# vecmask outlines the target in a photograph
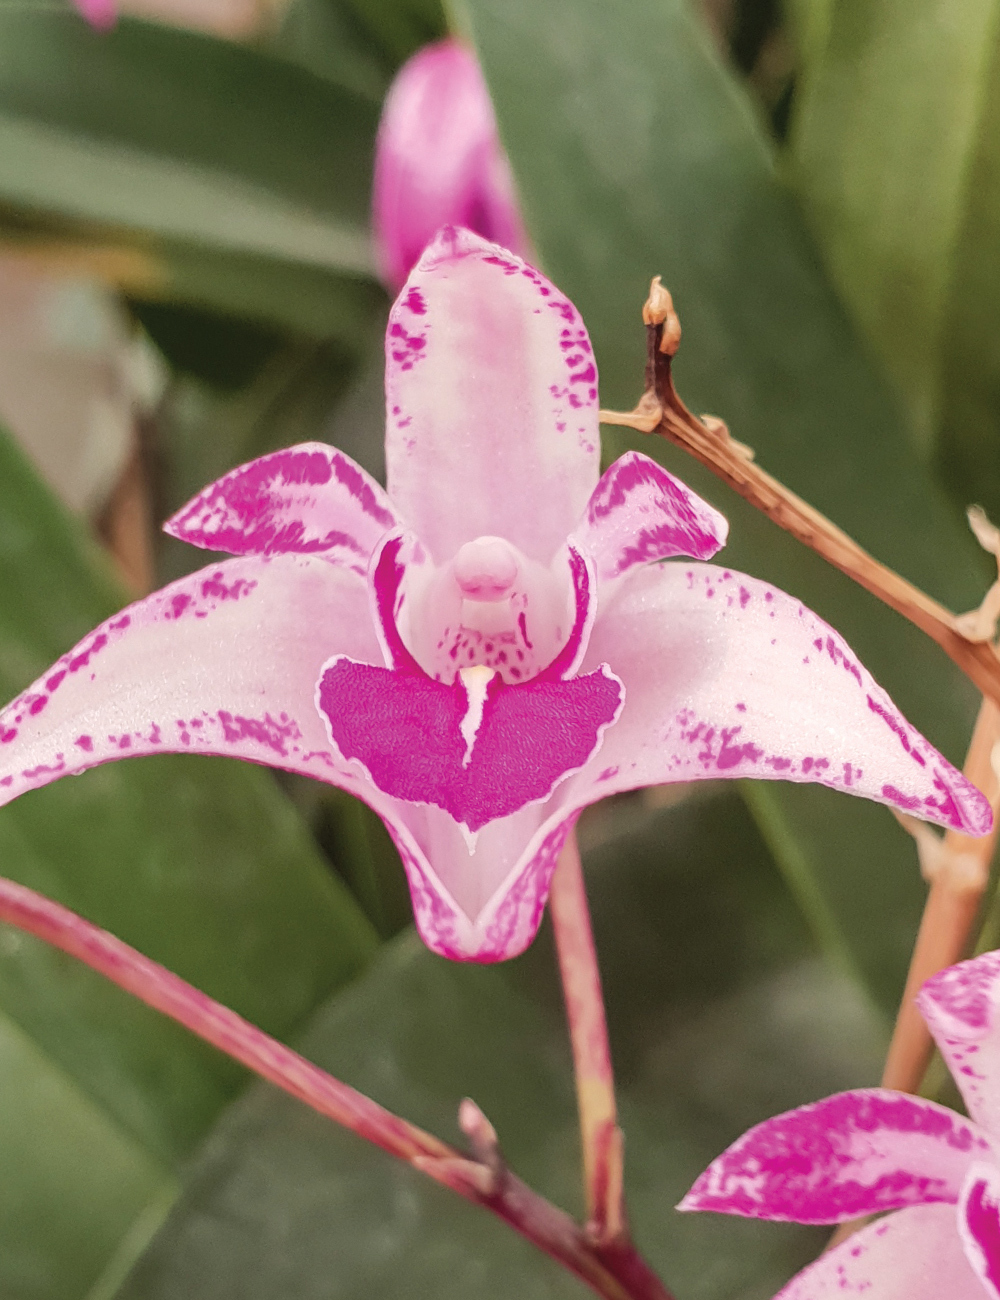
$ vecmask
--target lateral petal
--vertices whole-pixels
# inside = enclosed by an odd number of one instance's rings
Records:
[[[163,525],[171,535],[199,547],[241,555],[308,554],[319,553],[364,575],[376,544],[387,531],[398,526],[400,520],[382,487],[347,455],[325,444],[310,442],[273,453],[235,469],[202,491]]]
[[[917,996],[918,1005],[962,1094],[970,1115],[990,1133],[1000,1140],[1000,966],[1000,952],[992,951],[945,969],[927,981]]]
[[[868,1225],[799,1273],[774,1300],[844,1300],[863,1295],[871,1300],[984,1300],[984,1291],[967,1260],[957,1230],[954,1208],[946,1204],[913,1206]]]
[[[560,798],[579,807],[612,792],[655,783],[738,777],[814,781],[875,800],[974,835],[985,833],[993,821],[987,800],[907,722],[836,632],[792,597],[757,580],[720,567],[690,563],[668,563],[635,570],[617,589],[596,619],[582,671],[606,662],[624,683],[627,703],[615,727],[608,732],[599,757],[567,785]]]
[[[381,658],[369,611],[366,584],[357,576],[314,556],[233,559],[191,575],[134,604],[97,628],[0,714],[0,804],[59,777],[117,759],[166,751],[222,754],[289,769],[362,792],[361,783],[332,752],[312,699],[321,666],[334,648],[376,661]]]
[[[728,520],[650,458],[631,450],[614,462],[600,480],[590,498],[583,518],[571,536],[592,556],[599,579],[610,582],[640,564],[680,556],[709,560],[724,546],[728,533]]]
[[[707,1210],[758,1218],[809,1223],[832,1223],[916,1204],[957,1201],[965,1176],[975,1160],[990,1156],[989,1139],[977,1126],[941,1105],[884,1089],[866,1089],[838,1094],[764,1121],[740,1137],[701,1175],[678,1208],[682,1210]]]
[[[438,565],[450,559],[463,544],[486,534],[506,538],[533,560],[548,563],[581,517],[599,474],[599,439],[596,365],[585,327],[575,307],[539,273],[512,254],[463,229],[445,227],[427,249],[391,310],[386,340],[387,467],[390,496]]]

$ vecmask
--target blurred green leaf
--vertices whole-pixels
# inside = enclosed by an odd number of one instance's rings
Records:
[[[9,1018],[0,1012],[0,1159],[5,1174],[0,1184],[0,1227],[3,1255],[0,1265],[0,1287],[6,1300],[63,1300],[84,1294],[102,1271],[136,1221],[137,1207],[147,1206],[160,1219],[177,1187],[164,1165],[127,1134]],[[4,929],[0,941],[7,951],[18,936]]]
[[[606,988],[627,1144],[627,1190],[633,1228],[642,1249],[683,1300],[762,1300],[822,1246],[823,1230],[674,1213],[673,1206],[707,1162],[747,1125],[776,1110],[876,1076],[882,1041],[852,989],[813,956],[807,931],[740,801],[732,793],[642,818],[636,799],[590,821],[590,832],[609,836],[586,855],[598,945]],[[235,1104],[213,1132],[170,1219],[122,1288],[117,1300],[315,1300],[405,1296],[453,1300],[526,1300],[590,1294],[500,1223],[263,1085]],[[495,1124],[511,1166],[545,1193],[579,1214],[579,1157],[572,1077],[551,938],[545,933],[524,958],[492,968],[448,963],[429,954],[412,935],[392,943],[366,977],[319,1012],[300,1044],[307,1056],[416,1122],[457,1142],[456,1107],[463,1096],[473,1096]]]
[[[941,384],[939,405],[937,457],[945,478],[960,502],[980,502],[995,519],[1000,519],[1000,236],[1000,63],[994,22],[984,53],[986,60],[980,87],[978,138],[965,175],[963,219],[951,261],[951,281],[941,338]]]
[[[95,34],[74,15],[30,7],[0,10],[0,200],[15,218],[40,218],[44,235],[55,221],[63,224],[63,236],[122,250],[117,271],[133,292],[276,319],[309,332],[349,335],[356,315],[370,309],[373,291],[367,225],[372,154],[378,107],[371,99],[275,56],[209,37],[123,18],[111,33]]]
[[[957,610],[977,605],[988,580],[980,552],[914,453],[897,409],[843,315],[741,91],[718,63],[707,36],[680,0],[632,0],[611,23],[601,0],[468,0],[466,11],[493,94],[533,239],[547,270],[580,307],[595,343],[605,406],[631,407],[641,392],[645,349],[640,310],[652,274],[661,272],[675,299],[685,332],[676,368],[679,389],[694,410],[710,410],[728,420],[735,436],[756,448],[761,464],[835,520],[877,556]],[[752,800],[770,842],[826,946],[856,969],[886,1011],[897,1006],[924,892],[911,843],[884,809],[816,787],[768,783],[756,786]],[[841,630],[906,713],[953,761],[962,762],[975,703],[973,689],[922,635],[763,518],[692,461],[658,440],[605,431],[605,452],[610,458],[631,444],[662,460],[727,513],[732,525],[725,561],[795,593]]]
[[[107,766],[28,794],[0,812],[0,856],[5,874],[66,903],[280,1037],[293,1031],[320,1000],[355,976],[374,952],[374,932],[323,862],[303,822],[263,769],[215,758],[161,757]],[[93,1282],[92,1265],[129,1201],[122,1188],[162,1182],[246,1079],[241,1069],[65,955],[6,929],[0,935],[0,1010],[35,1044],[40,1089],[53,1070],[76,1095],[82,1129],[73,1138],[73,1109],[51,1133],[25,1113],[17,1139],[46,1151],[58,1132],[67,1169],[75,1171],[66,1188],[48,1187],[55,1206],[82,1194],[91,1152],[103,1127],[109,1131],[108,1165],[92,1164],[92,1218],[105,1224],[78,1261],[76,1284],[14,1292],[15,1278],[63,1269],[76,1241],[42,1218],[25,1246],[17,1188],[8,1184],[0,1204],[0,1293],[70,1300]],[[124,599],[108,570],[80,529],[50,498],[11,442],[0,439],[0,692],[13,695]],[[57,1162],[40,1161],[24,1197],[42,1197],[42,1179],[61,1173]],[[144,1210],[137,1192],[130,1203],[133,1218]],[[121,1188],[107,1171],[123,1168]]]
[[[791,139],[794,181],[837,289],[897,386],[913,418],[922,448],[929,449],[941,398],[939,360],[952,263],[959,240],[966,202],[978,191],[972,168],[977,152],[987,78],[994,74],[998,9],[995,0],[972,0],[958,5],[932,0],[838,0],[830,6],[827,40],[807,68],[796,98]]]

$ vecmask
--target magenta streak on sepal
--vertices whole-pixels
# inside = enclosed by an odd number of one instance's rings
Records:
[[[975,1163],[970,1170],[962,1190],[958,1208],[958,1226],[966,1256],[974,1271],[992,1300],[1000,1300],[1000,1173],[995,1166]]]
[[[971,1039],[980,1039],[990,1030],[993,1020],[993,1010],[1000,982],[1000,951],[993,951],[948,968],[931,977],[923,986],[918,996],[918,1002],[928,1018],[933,1021],[939,1013],[944,1013]]]
[[[574,621],[567,641],[538,677],[548,680],[569,678],[578,668],[585,654],[597,611],[597,601],[595,595],[596,582],[592,563],[588,557],[572,543],[568,543],[569,563],[574,599]]]
[[[424,676],[423,671],[404,643],[396,622],[406,566],[400,555],[404,545],[416,540],[401,528],[390,533],[372,557],[369,580],[369,587],[373,608],[375,628],[387,667],[399,672]]]
[[[575,532],[592,553],[599,576],[611,580],[639,564],[682,555],[708,560],[725,544],[728,526],[724,518],[648,457],[629,451],[607,470],[590,497],[584,521]]]
[[[337,450],[313,443],[276,452],[238,468],[206,489],[164,525],[166,532],[192,544],[238,555],[257,554],[345,552],[358,556],[362,572],[375,537],[398,523],[384,493],[359,466]],[[335,499],[333,481],[344,491],[341,500]],[[368,541],[354,534],[359,527]]]

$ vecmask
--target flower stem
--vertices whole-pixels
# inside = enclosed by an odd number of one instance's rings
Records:
[[[940,841],[924,823],[912,823],[925,876],[931,881],[881,1080],[883,1087],[914,1094],[919,1091],[933,1052],[933,1040],[915,1001],[919,989],[931,976],[965,957],[987,885],[997,839],[1000,808],[1000,781],[991,761],[994,748],[1000,740],[1000,710],[990,698],[983,698],[964,765],[964,775],[988,797],[995,817],[991,833],[976,839],[950,829]],[[871,1220],[865,1217],[841,1223],[832,1235],[827,1250],[841,1243]]]
[[[554,874],[549,902],[566,1005],[574,1062],[580,1124],[589,1233],[596,1242],[607,1242],[627,1238],[623,1194],[623,1142],[617,1119],[614,1083],[602,989],[575,829],[567,837]]]
[[[496,1151],[485,1151],[492,1128],[472,1103],[462,1103],[462,1126],[472,1138],[472,1157],[384,1109],[365,1095],[343,1083],[120,940],[57,903],[24,886],[0,877],[0,919],[74,956],[115,983],[312,1108],[493,1213],[591,1287],[603,1300],[673,1300],[629,1242],[602,1247],[563,1211],[548,1202],[505,1168]]]
[[[927,1067],[934,1043],[914,1000],[922,984],[937,972],[965,957],[987,884],[998,831],[997,817],[1000,812],[1000,782],[990,760],[994,748],[1000,740],[1000,710],[991,699],[983,698],[963,769],[968,779],[988,796],[994,813],[993,830],[987,835],[976,839],[949,829],[942,841],[930,841],[938,851],[922,854],[925,874],[931,878],[929,890],[882,1079],[882,1086],[908,1092],[917,1092]]]
[[[960,618],[898,574],[879,562],[832,522],[753,462],[753,451],[732,438],[723,422],[711,416],[697,417],[689,411],[674,388],[670,364],[680,342],[680,327],[669,293],[655,282],[644,310],[649,350],[645,391],[636,409],[627,413],[601,410],[602,423],[620,424],[665,437],[696,458],[757,509],[925,632],[946,652],[982,693],[1000,704],[1000,661],[989,642],[968,639]]]

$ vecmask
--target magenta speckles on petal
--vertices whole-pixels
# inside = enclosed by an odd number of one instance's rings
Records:
[[[678,1208],[809,1223],[830,1223],[909,1205],[940,1201],[956,1201],[966,1173],[973,1160],[989,1154],[988,1138],[974,1124],[933,1103],[880,1089],[843,1093],[768,1120],[747,1132],[707,1169]]]
[[[1000,1300],[1000,1171],[993,1165],[978,1164],[971,1169],[962,1192],[958,1208],[958,1226],[967,1258],[992,1300]]]
[[[944,1012],[956,1023],[952,1028],[960,1026],[966,1029],[972,1038],[982,1037],[991,1027],[995,1008],[1000,990],[1000,951],[993,951],[950,967],[931,977],[923,986],[919,996],[922,1010],[926,1013]]]
[[[599,747],[603,730],[616,719],[623,698],[620,683],[607,669],[567,681],[535,679],[519,686],[506,686],[494,675],[481,702],[481,713],[462,731],[474,701],[462,676],[449,687],[422,674],[399,673],[339,658],[326,666],[320,680],[316,701],[327,722],[331,738],[345,759],[359,761],[379,790],[400,800],[437,805],[473,833],[491,821],[548,797],[559,782],[586,763]]]
[[[309,443],[268,455],[241,467],[214,483],[169,520],[164,529],[177,538],[205,548],[239,554],[320,553],[329,559],[364,572],[369,557],[380,537],[399,522],[382,488],[345,454],[323,444]]]
[[[954,1207],[947,1205],[912,1206],[866,1226],[807,1267],[782,1290],[775,1300],[986,1300],[985,1293],[967,1261],[956,1228]]]
[[[574,535],[593,557],[599,578],[606,580],[617,578],[636,565],[678,556],[688,556],[707,561],[725,544],[728,528],[726,519],[648,457],[636,452],[627,452],[606,471],[591,496],[586,513]],[[742,598],[749,599],[749,592],[742,588]]]
[[[535,562],[549,564],[582,516],[599,474],[599,447],[596,388],[569,380],[591,365],[589,340],[576,310],[543,276],[509,253],[465,230],[443,229],[421,258],[392,310],[386,344],[387,466],[389,497],[438,565],[448,563],[464,544],[484,535],[502,537]],[[410,353],[398,356],[396,329],[423,338],[419,364],[408,366]],[[560,342],[571,341],[578,356],[586,351],[587,365],[569,367]],[[415,289],[425,310],[417,316],[407,306]]]

